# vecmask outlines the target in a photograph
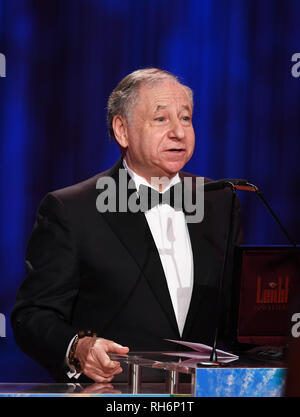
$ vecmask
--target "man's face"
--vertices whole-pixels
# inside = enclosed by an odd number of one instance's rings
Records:
[[[167,80],[155,84],[151,86],[141,86],[139,90],[139,97],[131,112],[128,123],[126,123],[125,159],[129,167],[139,175],[145,178],[150,182],[152,177],[159,177],[166,176],[170,178],[180,171],[192,156],[194,148],[195,138],[192,122],[192,109],[190,100],[184,88],[180,85],[174,82]]]

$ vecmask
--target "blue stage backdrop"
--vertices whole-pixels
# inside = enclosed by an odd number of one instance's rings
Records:
[[[299,197],[300,179],[300,78],[295,67],[292,75],[292,56],[300,51],[300,0],[42,0],[0,0],[0,52],[6,57],[6,78],[0,76],[0,268],[1,274],[0,313],[6,317],[6,337],[0,337],[0,381],[51,381],[47,373],[23,354],[15,344],[9,322],[9,317],[18,287],[24,277],[24,253],[39,203],[47,192],[85,179],[111,166],[119,156],[118,147],[108,139],[105,110],[108,95],[121,78],[135,69],[152,66],[172,71],[195,91],[194,123],[197,141],[195,153],[186,170],[215,179],[227,177],[244,178],[258,185],[295,240],[300,241]],[[244,193],[241,197],[244,218],[245,242],[251,244],[287,244],[285,237],[253,193]]]

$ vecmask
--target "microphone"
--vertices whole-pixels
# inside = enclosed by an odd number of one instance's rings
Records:
[[[243,179],[222,179],[220,180],[208,182],[204,184],[204,190],[207,191],[213,191],[223,189],[226,187],[234,185],[233,186],[238,189],[242,187],[247,187],[249,183],[248,182],[247,180]]]

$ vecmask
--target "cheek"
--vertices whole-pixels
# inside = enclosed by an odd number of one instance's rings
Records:
[[[144,161],[148,163],[156,159],[158,154],[157,147],[153,138],[147,137],[146,140],[142,141],[140,144],[139,153],[139,157],[143,159]]]
[[[189,138],[189,146],[192,148],[194,148],[195,144],[195,135],[193,130],[191,133],[190,131]]]
[[[164,142],[163,138],[165,137],[160,130],[160,132],[158,132],[152,131],[152,133],[147,135],[145,143],[145,149],[147,149],[147,153],[150,155],[154,156],[159,155],[160,151],[164,149]]]
[[[191,141],[190,148],[191,148],[191,152],[195,151],[194,150],[195,144],[195,139],[194,137]]]

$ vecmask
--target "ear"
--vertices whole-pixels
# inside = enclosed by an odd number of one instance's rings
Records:
[[[112,126],[114,133],[116,139],[119,145],[123,148],[127,148],[128,146],[128,125],[126,120],[123,116],[119,115],[117,115],[113,117]]]

